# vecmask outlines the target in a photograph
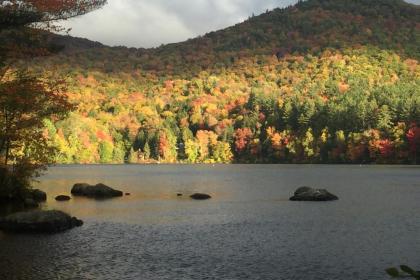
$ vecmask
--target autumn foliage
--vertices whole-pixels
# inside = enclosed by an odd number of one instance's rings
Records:
[[[106,1],[89,0],[79,0],[75,1],[59,0],[9,0],[0,2],[0,144],[0,199],[5,198],[9,199],[19,197],[19,191],[30,186],[30,180],[38,175],[40,170],[48,164],[54,162],[59,146],[54,146],[53,137],[60,132],[48,130],[48,125],[63,118],[73,107],[68,101],[68,96],[65,92],[65,86],[62,78],[46,79],[28,71],[25,64],[34,56],[50,54],[44,34],[49,37],[48,30],[57,30],[54,22],[83,14],[103,5]],[[89,137],[86,137],[85,142],[89,144]]]
[[[47,78],[66,78],[69,85],[67,92],[70,101],[79,107],[64,120],[49,119],[47,128],[51,141],[59,150],[56,160],[62,163],[131,162],[189,162],[320,163],[419,163],[418,130],[420,123],[420,65],[419,7],[397,0],[333,0],[308,0],[284,9],[276,9],[232,27],[177,44],[172,44],[149,50],[119,47],[112,48],[72,38],[61,38],[68,47],[60,54],[36,61],[28,67]]]

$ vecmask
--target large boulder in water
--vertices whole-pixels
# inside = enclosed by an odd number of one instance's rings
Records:
[[[36,201],[39,202],[43,202],[47,200],[47,194],[45,192],[38,189],[35,189],[31,191],[32,198]]]
[[[31,233],[35,232],[44,233],[55,233],[60,232],[71,229],[78,226],[80,226],[84,223],[82,221],[63,212],[54,210],[49,211],[35,210],[37,211],[21,212],[15,213],[0,219],[0,230],[15,232]]]
[[[94,198],[106,198],[119,197],[123,196],[123,192],[112,188],[103,184],[91,185],[83,183],[79,183],[81,184],[75,184],[72,189],[71,193],[76,196],[84,196]]]
[[[41,202],[45,202],[47,199],[47,195],[45,192],[38,189],[25,189],[27,190],[23,190],[20,196],[21,196],[24,201],[31,201],[37,203]]]
[[[211,198],[211,196],[207,194],[200,193],[196,193],[190,196],[190,198],[197,200],[206,200]]]
[[[290,198],[291,201],[329,201],[338,200],[338,197],[324,189],[317,189],[309,187],[304,186],[297,189],[294,194],[295,195]]]

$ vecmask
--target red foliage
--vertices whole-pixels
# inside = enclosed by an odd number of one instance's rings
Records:
[[[259,116],[259,122],[263,123],[266,119],[266,117],[264,113],[260,112],[258,118]]]
[[[165,158],[165,154],[166,154],[169,148],[169,142],[165,133],[161,132],[159,136],[158,151],[160,156],[164,158]]]
[[[242,128],[238,129],[237,129],[234,136],[235,136],[235,148],[237,152],[243,152],[252,138],[253,134],[250,128]]]
[[[102,130],[99,130],[96,132],[96,136],[99,140],[112,142],[112,137],[111,137],[103,131]]]
[[[386,140],[380,140],[378,144],[379,145],[379,149],[380,153],[383,158],[387,158],[391,156],[392,155],[394,151],[394,147],[393,142],[388,139],[384,139]]]
[[[406,135],[409,143],[410,149],[411,152],[416,153],[420,146],[420,127],[417,126],[417,124],[412,124]]]

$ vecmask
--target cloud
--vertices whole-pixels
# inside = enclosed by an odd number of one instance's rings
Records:
[[[65,23],[64,26],[72,28],[71,35],[86,38],[104,43],[112,46],[119,45],[142,47],[148,47],[179,40],[179,38],[187,38],[195,35],[176,14],[167,11],[154,2],[149,1],[127,0],[111,0],[108,5],[104,8],[82,17],[71,20]]]
[[[130,47],[153,47],[165,44],[183,41],[209,32],[227,27],[243,21],[253,14],[259,14],[268,9],[283,7],[293,4],[298,0],[152,0],[110,0],[104,8],[81,17],[73,19],[63,23],[64,27],[73,29],[69,35],[86,38],[112,46],[124,45]],[[412,3],[420,4],[420,0],[408,0]]]
[[[254,13],[258,14],[268,9],[291,4],[297,0],[153,0],[110,0],[104,8],[81,17],[70,20],[62,24],[67,28],[72,28],[70,35],[89,39],[113,46],[120,45],[132,47],[153,47],[163,44],[183,41],[206,33],[233,25],[244,20]]]

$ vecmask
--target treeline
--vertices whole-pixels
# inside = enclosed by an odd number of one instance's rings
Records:
[[[146,72],[109,74],[94,71],[85,73],[73,70],[68,82],[72,85],[69,89],[70,100],[79,108],[64,121],[57,122],[46,120],[46,134],[60,151],[58,162],[68,163],[179,162],[257,162],[312,163],[414,163],[419,161],[420,141],[420,70],[417,60],[403,58],[392,52],[371,47],[340,51],[326,50],[319,56],[289,56],[279,59],[275,56],[261,56],[251,59],[238,60],[232,68],[222,70],[217,75],[202,71],[193,79],[165,79]]]
[[[420,8],[400,0],[310,0],[300,2],[294,6],[265,13],[235,26],[178,44],[172,44],[155,49],[111,48],[66,38],[61,38],[69,47],[61,54],[47,59],[41,58],[31,65],[33,71],[42,73],[47,78],[59,79],[66,76],[70,101],[79,107],[65,121],[45,120],[45,136],[61,151],[56,159],[60,163],[192,162],[374,163],[418,163],[420,147],[420,70],[418,62],[420,51]]]

